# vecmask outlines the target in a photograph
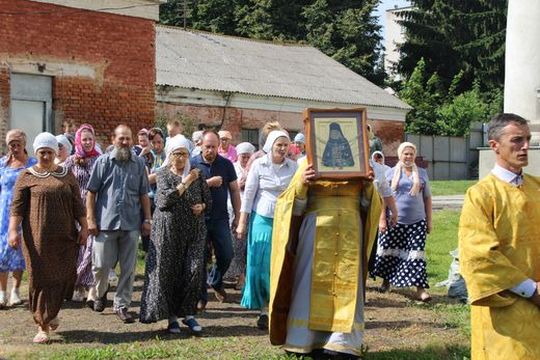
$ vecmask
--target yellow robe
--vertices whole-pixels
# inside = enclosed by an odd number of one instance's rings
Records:
[[[317,236],[315,247],[315,258],[313,270],[311,305],[309,327],[314,330],[348,332],[352,330],[356,300],[356,290],[359,283],[364,284],[367,271],[367,258],[374,243],[381,206],[381,199],[370,181],[364,183],[363,196],[369,200],[369,210],[363,218],[362,248],[355,254],[361,254],[363,258],[351,261],[352,250],[340,252],[340,257],[334,259],[334,251],[329,251],[331,236],[341,236],[338,217],[325,216],[322,233]],[[280,195],[276,205],[273,231],[270,282],[270,339],[273,345],[279,345],[285,342],[287,330],[287,319],[291,296],[294,271],[293,267],[294,257],[288,249],[289,242],[297,240],[298,228],[294,226],[292,214],[295,198],[307,196],[307,187],[302,184],[301,177],[306,165],[305,163],[299,168],[286,191]],[[340,186],[344,188],[353,186],[350,182],[344,181],[335,182],[317,181],[317,188]],[[349,277],[342,283],[343,276],[333,277],[328,275],[331,269],[342,270],[352,274],[353,278]],[[358,279],[358,271],[352,271],[348,268],[357,269],[360,263],[363,267],[364,279]],[[360,234],[345,234],[353,240]],[[354,287],[349,285],[354,282]]]
[[[540,309],[530,301],[507,291],[527,278],[540,281],[540,178],[525,174],[523,185],[518,188],[499,179],[493,175],[489,175],[468,190],[461,216],[459,228],[459,253],[461,272],[466,282],[471,303],[472,347],[472,360],[513,359],[540,359]]]

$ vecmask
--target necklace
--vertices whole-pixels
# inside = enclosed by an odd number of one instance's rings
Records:
[[[67,175],[68,171],[66,167],[58,167],[56,168],[61,170],[59,171],[50,171],[46,170],[41,172],[37,170],[37,169],[36,165],[32,167],[28,168],[28,171],[38,178],[46,178],[50,176],[51,175],[57,178],[61,178]]]

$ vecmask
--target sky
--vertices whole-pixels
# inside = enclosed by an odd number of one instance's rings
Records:
[[[394,8],[394,6],[401,7],[410,5],[410,2],[406,0],[382,0],[375,12],[375,15],[379,17],[379,24],[383,26],[382,34],[384,39],[385,33],[385,17],[384,15],[386,10]]]

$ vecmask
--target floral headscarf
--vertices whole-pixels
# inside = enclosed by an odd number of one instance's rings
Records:
[[[75,152],[76,156],[80,158],[93,157],[101,155],[101,153],[96,149],[95,132],[93,128],[90,124],[82,124],[76,132],[75,137]],[[82,137],[82,132],[86,130],[91,132],[93,136],[93,144],[92,148],[88,153],[84,150],[81,139]]]

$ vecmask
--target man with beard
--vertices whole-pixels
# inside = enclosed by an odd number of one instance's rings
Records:
[[[239,219],[240,203],[240,192],[237,180],[237,176],[233,164],[227,159],[218,155],[219,138],[218,134],[212,131],[205,131],[203,135],[201,154],[191,159],[192,166],[200,169],[206,178],[211,191],[212,201],[212,210],[206,214],[207,238],[213,247],[216,259],[216,263],[213,267],[207,282],[213,287],[217,300],[223,303],[226,299],[226,293],[223,287],[223,276],[227,271],[233,257],[233,249],[228,216],[227,201],[229,192],[234,211],[234,219],[231,227],[236,228]],[[198,311],[204,310],[207,302],[207,290],[206,282],[203,286],[201,300],[198,305]]]
[[[150,201],[148,195],[148,181],[146,173],[144,160],[132,154],[132,133],[129,127],[125,125],[120,125],[114,131],[113,146],[112,151],[101,156],[96,162],[89,181],[86,203],[89,226],[89,232],[96,237],[94,241],[92,270],[95,278],[96,296],[93,306],[94,311],[101,312],[105,309],[109,271],[118,262],[120,266],[120,275],[114,301],[114,310],[120,320],[127,324],[134,321],[133,316],[127,312],[131,302],[135,270],[137,245],[141,229],[144,235],[148,235],[151,228],[151,222]],[[141,206],[144,216],[141,228]]]

